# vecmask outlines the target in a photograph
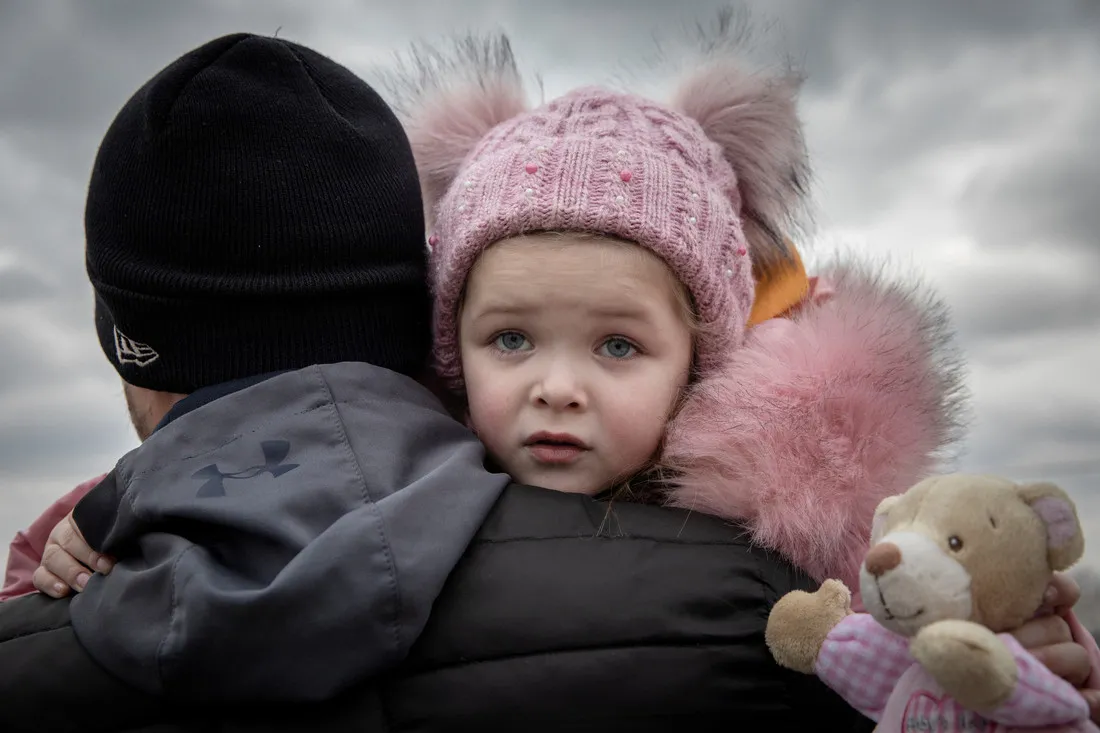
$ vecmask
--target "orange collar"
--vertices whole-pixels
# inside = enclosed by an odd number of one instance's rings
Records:
[[[810,290],[810,282],[797,249],[790,240],[786,238],[785,242],[793,256],[793,261],[784,267],[770,274],[767,278],[756,283],[754,304],[749,318],[748,327],[753,327],[767,320],[786,315],[806,298]]]

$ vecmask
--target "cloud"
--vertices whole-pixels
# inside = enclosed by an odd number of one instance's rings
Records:
[[[45,280],[27,269],[0,266],[0,308],[5,304],[41,300],[50,296],[52,288]]]
[[[995,162],[991,161],[973,180],[960,201],[966,225],[989,251],[1026,247],[1038,258],[1059,254],[1059,250],[1072,248],[1091,258],[1094,265],[1100,262],[1100,208],[1096,204],[1096,185],[1100,178],[1100,143],[1095,138],[1095,131],[1100,129],[1100,89],[1081,78],[1083,93],[1071,101],[1080,110],[1068,113],[1055,107],[1045,114],[1043,109],[1036,109],[1031,120],[1033,145],[1015,155],[1008,153]],[[1095,65],[1100,65],[1099,49]]]

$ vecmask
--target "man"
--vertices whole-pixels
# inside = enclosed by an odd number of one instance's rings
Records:
[[[121,377],[134,424],[143,440],[77,508],[75,514],[91,544],[116,548],[126,557],[107,582],[92,582],[71,605],[72,625],[82,644],[112,673],[151,693],[185,684],[199,694],[279,697],[293,665],[293,694],[300,699],[325,699],[354,679],[391,667],[406,656],[448,574],[504,488],[508,477],[484,471],[481,444],[415,379],[425,370],[431,340],[421,197],[412,155],[400,123],[378,95],[349,71],[307,48],[279,40],[240,34],[214,40],[176,60],[135,93],[114,120],[99,149],[89,187],[86,211],[87,268],[95,293],[95,321],[103,350]],[[303,623],[328,600],[338,609],[318,624]],[[255,660],[248,674],[225,662]],[[267,657],[273,635],[284,636],[275,655]],[[16,674],[6,661],[2,675]]]
[[[293,43],[231,35],[187,54],[155,77],[123,108],[100,148],[87,200],[88,259],[102,344],[125,383],[135,422],[152,433],[76,506],[75,522],[93,548],[118,558],[110,575],[93,577],[75,599],[55,601],[37,594],[0,603],[0,731],[558,731],[694,731],[818,726],[837,731],[868,731],[874,726],[815,680],[776,667],[762,639],[768,609],[782,593],[814,584],[774,555],[751,546],[740,529],[711,517],[646,505],[609,505],[582,496],[513,485],[481,468],[481,445],[412,379],[424,362],[428,333],[420,202],[408,146],[390,113],[367,86],[333,62]]]

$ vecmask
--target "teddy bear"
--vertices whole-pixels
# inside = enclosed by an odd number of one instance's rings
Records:
[[[878,723],[876,730],[894,733],[954,731],[1005,731],[1020,728],[1095,732],[1086,702],[1070,684],[1047,670],[1008,633],[1034,616],[1041,607],[1043,594],[1054,572],[1067,569],[1083,556],[1084,538],[1074,503],[1063,490],[1051,483],[1018,484],[997,476],[952,474],[929,477],[899,496],[886,497],[875,510],[869,547],[860,571],[860,590],[866,613],[853,613],[850,590],[838,580],[826,580],[816,592],[793,591],[782,597],[769,614],[765,639],[776,661],[784,667],[817,676],[855,707]]]

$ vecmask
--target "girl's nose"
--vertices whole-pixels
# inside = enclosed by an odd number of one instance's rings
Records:
[[[556,361],[550,365],[543,377],[536,385],[533,396],[537,405],[557,410],[576,410],[586,408],[587,400],[583,389],[576,373],[568,364],[561,361]]]

